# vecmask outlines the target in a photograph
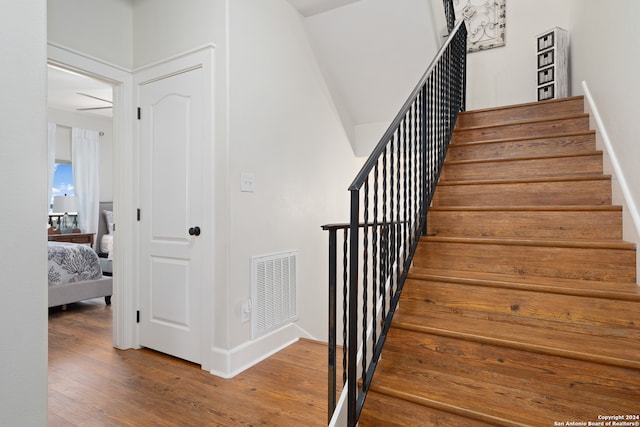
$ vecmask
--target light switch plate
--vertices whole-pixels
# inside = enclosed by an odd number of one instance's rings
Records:
[[[242,172],[241,175],[241,191],[244,192],[253,192],[254,190],[254,173]]]

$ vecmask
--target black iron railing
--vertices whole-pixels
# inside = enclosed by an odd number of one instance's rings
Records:
[[[456,18],[455,17],[455,12],[453,2],[453,0],[444,0],[443,2],[444,6],[445,20],[446,18],[447,25],[447,29],[449,33],[452,31],[455,25]]]
[[[347,390],[347,413],[349,426],[355,426],[361,411],[414,253],[421,235],[425,233],[427,211],[433,197],[458,113],[465,109],[466,63],[466,48],[467,32],[462,20],[451,32],[451,34],[349,188],[351,200],[350,223],[325,225],[323,229],[329,231],[329,417],[333,414],[336,402],[338,342],[337,332],[338,276],[342,278],[342,384]]]

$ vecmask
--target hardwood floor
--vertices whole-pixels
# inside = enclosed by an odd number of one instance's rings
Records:
[[[121,351],[111,347],[111,308],[105,305],[102,298],[81,303],[70,305],[67,311],[51,309],[49,315],[49,426],[252,426],[256,425],[307,426],[327,424],[327,348],[325,344],[302,340],[230,380],[215,377],[194,364],[146,349]]]

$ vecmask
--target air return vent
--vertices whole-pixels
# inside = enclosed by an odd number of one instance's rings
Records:
[[[287,252],[264,256],[252,257],[252,299],[253,303],[252,324],[252,330],[253,338],[263,335],[297,318],[297,252]]]

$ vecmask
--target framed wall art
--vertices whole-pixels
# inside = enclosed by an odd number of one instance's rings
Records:
[[[468,30],[468,52],[474,52],[499,47],[505,45],[506,13],[506,0],[453,0],[455,13],[457,19],[464,19]]]

